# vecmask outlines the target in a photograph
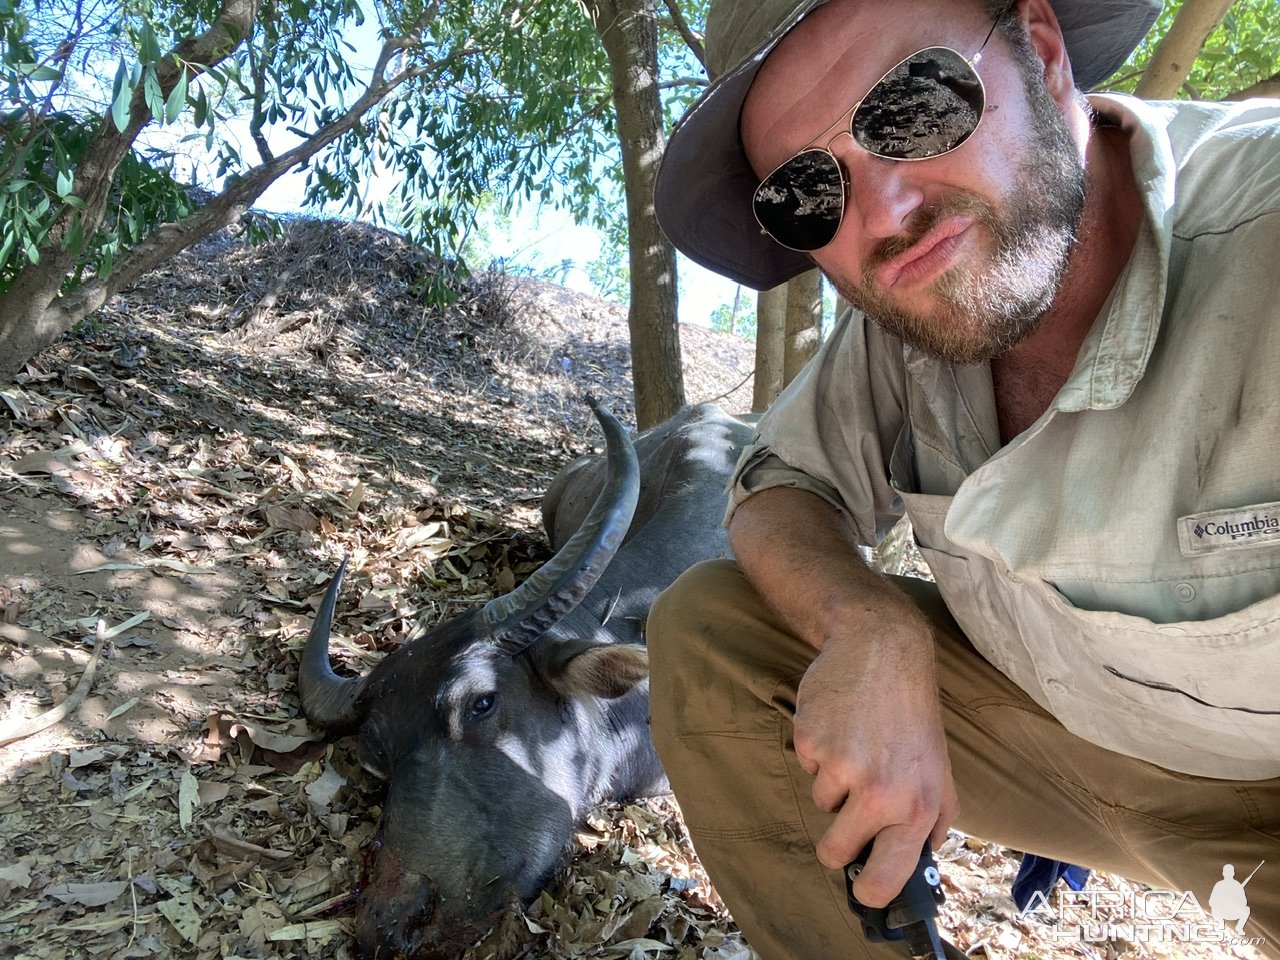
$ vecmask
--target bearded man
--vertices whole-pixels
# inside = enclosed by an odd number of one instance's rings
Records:
[[[1222,864],[1280,857],[1280,276],[1280,102],[1162,103],[1080,92],[1108,77],[1136,46],[1160,8],[1157,0],[761,0],[715,0],[705,34],[712,83],[669,140],[656,196],[660,222],[679,250],[730,278],[764,290],[817,265],[854,307],[766,415],[738,466],[726,518],[737,560],[696,566],[659,599],[649,620],[653,733],[701,859],[754,948],[766,958],[880,957],[847,904],[843,867],[872,845],[852,891],[862,905],[882,907],[902,889],[928,840],[940,845],[950,826],[1021,850],[1205,897]],[[878,576],[860,558],[905,513],[936,582]],[[1280,869],[1250,886],[1251,922],[1280,957]]]

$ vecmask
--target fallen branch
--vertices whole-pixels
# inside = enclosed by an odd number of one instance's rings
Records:
[[[241,328],[251,331],[262,326],[284,292],[299,271],[309,268],[319,254],[324,238],[324,231],[318,225],[302,226],[299,232],[305,231],[310,236],[298,244],[299,249],[289,260],[284,268],[269,281],[266,291],[256,304],[246,309],[237,317],[232,317],[231,329]]]
[[[60,722],[72,713],[88,694],[92,685],[104,643],[106,631],[104,621],[98,620],[93,652],[83,674],[71,694],[59,705],[33,718],[0,725],[0,748],[44,730]]]
[[[712,403],[717,403],[728,398],[729,396],[742,387],[753,377],[755,372],[753,369],[737,384],[726,391],[708,401]]]

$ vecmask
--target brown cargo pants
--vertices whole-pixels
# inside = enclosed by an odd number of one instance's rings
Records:
[[[811,803],[810,782],[793,753],[792,728],[797,683],[815,654],[811,647],[790,635],[730,561],[715,561],[692,568],[655,602],[648,624],[653,735],[701,861],[751,944],[767,960],[902,956],[863,944],[858,919],[848,910],[841,876],[818,863],[813,848],[830,818]],[[1111,752],[1075,737],[979,655],[960,632],[932,583],[897,579],[935,624],[943,715],[961,808],[956,828],[1016,849],[1128,877],[1153,887],[1191,892],[1207,914],[1211,892],[1230,863],[1239,881],[1266,859],[1245,890],[1250,911],[1242,936],[1267,939],[1256,947],[1266,956],[1280,957],[1280,781],[1224,781],[1189,776]],[[1173,898],[1136,905],[1133,920],[1151,936],[1176,936],[1165,919]],[[1060,927],[1065,946],[1088,907],[1075,897]]]

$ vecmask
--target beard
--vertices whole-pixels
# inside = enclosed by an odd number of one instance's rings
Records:
[[[1033,121],[1025,155],[1019,166],[1015,189],[999,211],[983,198],[967,193],[954,194],[918,214],[904,234],[887,239],[870,254],[859,283],[831,277],[835,288],[854,306],[898,338],[942,360],[958,364],[980,363],[1003,353],[1030,334],[1055,297],[1076,239],[1084,205],[1084,169],[1061,114],[1042,84],[1031,80],[1026,83]],[[972,272],[956,266],[936,279],[931,289],[939,307],[926,315],[895,305],[874,281],[874,269],[910,248],[941,221],[958,214],[970,217],[994,239],[994,250],[986,267]]]

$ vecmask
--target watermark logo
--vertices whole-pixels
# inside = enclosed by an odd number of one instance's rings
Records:
[[[1244,926],[1250,914],[1245,890],[1245,886],[1252,877],[1252,872],[1244,882],[1235,880],[1235,868],[1231,863],[1223,866],[1223,878],[1215,884],[1209,899],[1209,905],[1215,919],[1224,924],[1230,921],[1235,921],[1235,933],[1242,935]],[[1259,864],[1254,873],[1263,865]]]
[[[1101,943],[1117,940],[1150,944],[1213,943],[1224,945],[1264,945],[1266,937],[1248,935],[1245,929],[1250,913],[1246,889],[1248,883],[1263,865],[1264,860],[1242,881],[1236,879],[1234,864],[1224,864],[1221,879],[1214,884],[1208,898],[1208,910],[1204,909],[1193,891],[1117,890],[1084,887],[1080,890],[1059,889],[1054,892],[1054,902],[1043,892],[1034,893],[1022,915],[1039,914],[1050,923],[1054,939],[1061,941]]]

